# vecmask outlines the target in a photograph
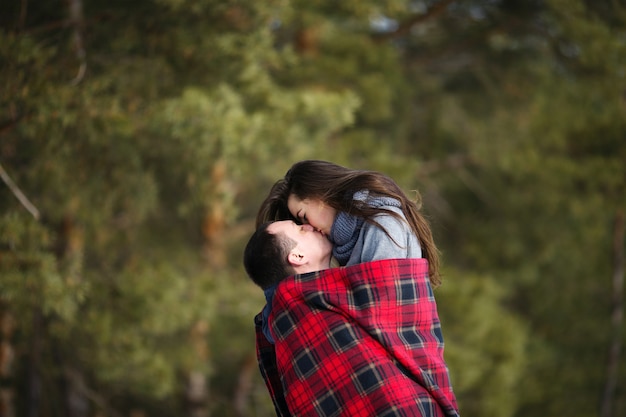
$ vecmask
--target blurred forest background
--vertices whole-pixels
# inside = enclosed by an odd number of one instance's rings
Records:
[[[256,365],[252,318],[265,304],[261,292],[248,281],[241,264],[242,249],[253,229],[255,212],[269,188],[296,160],[314,158],[387,173],[407,191],[418,190],[443,254],[444,284],[436,293],[446,341],[446,355],[462,415],[486,417],[626,416],[626,358],[623,347],[624,211],[626,207],[626,0],[55,0],[1,0],[0,19],[0,415],[8,417],[233,417],[273,415],[273,409]]]

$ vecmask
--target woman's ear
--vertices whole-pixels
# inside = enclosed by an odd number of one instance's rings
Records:
[[[289,263],[294,266],[300,266],[306,263],[305,258],[305,256],[296,249],[293,249],[289,254],[288,259]]]

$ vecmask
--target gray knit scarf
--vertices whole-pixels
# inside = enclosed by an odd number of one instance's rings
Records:
[[[347,263],[357,242],[363,224],[365,220],[361,218],[342,211],[338,213],[332,226],[329,238],[333,245],[333,255],[342,266]],[[369,191],[363,190],[355,193],[351,198],[359,204],[364,203],[371,207],[376,208],[386,206],[391,206],[401,208],[401,203],[397,200],[393,198],[380,196],[376,197],[369,197]]]

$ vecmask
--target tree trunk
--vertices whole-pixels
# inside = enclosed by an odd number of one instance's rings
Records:
[[[617,389],[619,367],[622,345],[622,331],[624,307],[623,302],[624,280],[624,239],[625,235],[624,230],[624,211],[619,211],[616,216],[614,226],[613,253],[614,260],[612,305],[611,330],[612,340],[609,349],[609,353],[607,371],[607,379],[603,395],[601,407],[601,417],[613,417],[614,414],[613,405],[614,396]]]
[[[11,313],[7,311],[4,305],[0,305],[0,378],[5,381],[13,381],[13,364],[15,356],[12,341],[15,325],[14,319]],[[3,385],[0,388],[0,417],[15,417],[15,413],[13,399],[15,394],[13,384]]]
[[[187,412],[189,417],[208,417],[210,414],[208,406],[209,389],[206,375],[199,371],[192,370],[187,375],[187,386],[185,394],[187,407]],[[191,331],[190,340],[195,354],[199,360],[205,362],[209,360],[209,353],[207,340],[207,336],[209,329],[208,323],[200,319],[194,326]]]
[[[41,391],[40,360],[41,353],[43,318],[40,308],[34,308],[33,314],[32,331],[32,336],[30,348],[28,378],[27,410],[26,415],[29,417],[38,417],[42,414],[40,413]]]
[[[73,369],[66,369],[65,376],[65,392],[66,408],[68,413],[68,417],[90,417],[90,406],[89,401],[85,394],[88,391],[86,385],[83,374],[79,370]]]
[[[252,387],[252,380],[254,373],[257,369],[257,361],[256,354],[251,354],[245,361],[240,371],[234,401],[234,407],[238,416],[243,417],[247,416],[247,410],[249,402],[250,394]]]
[[[74,33],[73,33],[75,53],[79,62],[79,68],[76,75],[73,79],[71,83],[75,85],[81,82],[86,72],[87,63],[86,62],[86,53],[84,43],[84,35],[83,37],[84,28],[83,5],[82,0],[69,0],[69,10],[70,20],[73,27]]]

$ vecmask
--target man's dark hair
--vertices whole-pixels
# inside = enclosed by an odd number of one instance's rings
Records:
[[[283,234],[273,234],[268,231],[268,226],[273,222],[269,222],[260,226],[254,233],[249,240],[244,251],[244,256],[243,261],[246,272],[253,282],[264,289],[295,273],[294,269],[288,261],[288,256],[291,250],[295,247],[297,243]]]

